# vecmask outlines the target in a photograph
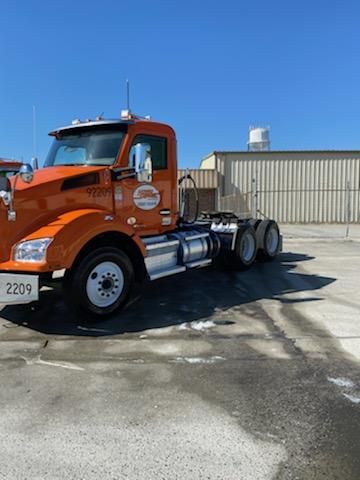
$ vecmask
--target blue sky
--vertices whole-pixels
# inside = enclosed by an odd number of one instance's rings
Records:
[[[246,149],[248,125],[271,125],[272,149],[360,149],[360,5],[358,1],[292,0],[258,0],[254,2],[237,0],[167,0],[130,1],[116,0],[89,1],[0,0],[0,155],[29,160],[33,153],[32,106],[37,105],[37,154],[43,162],[50,143],[46,133],[54,127],[69,123],[72,119],[93,117],[103,112],[105,117],[116,118],[126,102],[125,79],[130,78],[132,110],[140,114],[151,114],[153,118],[170,124],[177,130],[180,166],[198,166],[200,159],[212,150],[231,150]]]

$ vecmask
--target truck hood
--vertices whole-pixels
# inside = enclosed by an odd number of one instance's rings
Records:
[[[70,178],[79,176],[84,175],[88,173],[95,172],[100,172],[108,169],[105,167],[93,166],[95,167],[85,166],[56,166],[52,167],[48,167],[34,171],[34,178],[30,185],[23,182],[19,178],[16,187],[17,191],[21,191],[25,190],[32,189],[40,185],[49,185],[49,183],[56,182]],[[11,180],[13,182],[14,180],[14,176]]]
[[[6,261],[10,259],[11,247],[16,243],[35,231],[40,227],[55,220],[62,213],[72,210],[91,208],[101,209],[112,212],[113,208],[110,174],[108,167],[58,166],[60,167],[49,167],[35,171],[34,178],[30,184],[26,184],[18,177],[14,199],[14,208],[16,212],[16,221],[7,221],[7,210],[0,199],[0,261]],[[93,195],[93,188],[106,187],[101,189],[106,195],[99,196]],[[9,180],[14,184],[15,176]]]

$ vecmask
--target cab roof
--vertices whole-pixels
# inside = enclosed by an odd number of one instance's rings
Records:
[[[49,132],[49,136],[60,136],[63,134],[68,134],[75,133],[83,129],[85,130],[99,128],[105,129],[110,127],[117,129],[127,129],[127,125],[140,124],[145,124],[167,129],[171,134],[175,136],[175,133],[172,127],[167,124],[154,121],[148,117],[141,117],[127,111],[124,111],[119,119],[104,119],[100,117],[93,120],[80,121],[79,119],[74,120],[72,124],[57,128]]]
[[[62,133],[67,133],[73,131],[78,131],[79,129],[99,127],[104,127],[109,126],[114,127],[132,124],[135,123],[135,119],[130,119],[126,120],[120,119],[110,119],[106,120],[102,119],[100,120],[95,120],[85,121],[75,120],[72,124],[65,126],[57,128],[49,132],[49,136],[56,136]]]

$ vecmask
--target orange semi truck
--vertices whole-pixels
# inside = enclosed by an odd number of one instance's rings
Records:
[[[135,281],[152,280],[209,265],[219,256],[230,269],[247,269],[256,260],[272,260],[281,249],[281,237],[276,221],[250,218],[242,219],[232,212],[203,212],[191,222],[184,217],[185,180],[177,180],[177,149],[175,132],[170,126],[136,116],[125,110],[118,120],[106,120],[100,117],[82,122],[76,119],[70,125],[52,130],[53,143],[43,168],[34,170],[29,164],[22,165],[18,173],[10,178],[0,174],[0,303],[7,304],[29,303],[38,300],[42,286],[56,277],[61,277],[65,299],[75,308],[89,317],[102,317],[112,314],[125,304]]]

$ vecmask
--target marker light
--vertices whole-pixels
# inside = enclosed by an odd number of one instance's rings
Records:
[[[130,111],[126,109],[127,110],[122,110],[121,113],[121,119],[126,120],[130,119],[131,117]]]

